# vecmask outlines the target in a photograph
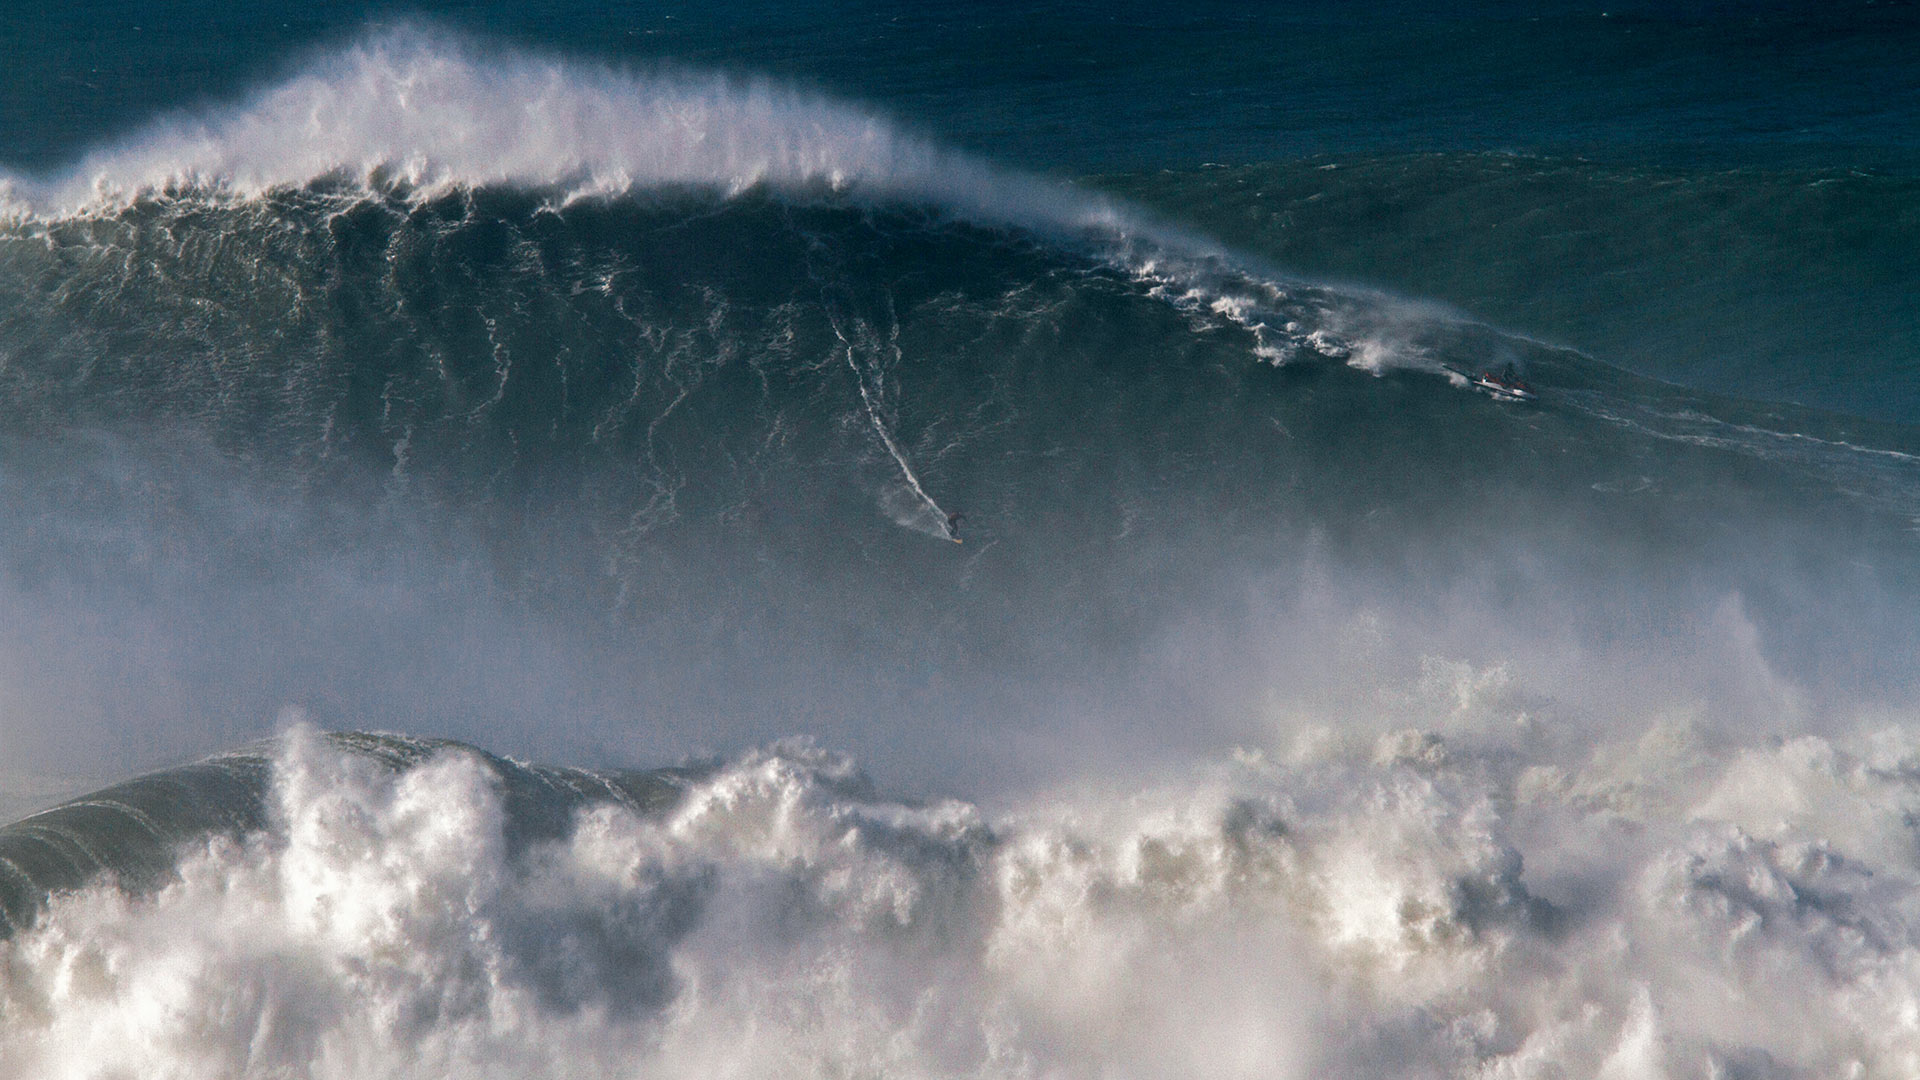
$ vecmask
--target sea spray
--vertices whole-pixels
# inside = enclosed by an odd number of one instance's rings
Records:
[[[1719,1075],[1758,1068],[1793,1075],[1901,1076],[1920,1062],[1920,1037],[1908,1019],[1920,990],[1911,829],[1915,746],[1895,729],[1712,752],[1683,730],[1655,723],[1555,757],[1473,731],[1400,730],[1372,740],[1319,731],[1123,795],[1086,790],[1039,798],[995,821],[961,802],[904,803],[881,796],[842,758],[793,743],[749,754],[686,781],[678,796],[651,809],[603,798],[580,803],[559,835],[518,845],[499,764],[457,745],[391,763],[298,729],[274,753],[267,826],[181,847],[175,880],[141,899],[104,881],[53,898],[39,922],[0,947],[0,1076],[80,1076],[119,1066],[153,1076],[568,1076],[582,1068],[966,1076],[1339,1076]],[[1480,716],[1512,707],[1508,690],[1459,706]]]
[[[417,204],[488,186],[529,190],[559,208],[574,201],[695,190],[734,195],[766,187],[800,197],[930,204],[971,222],[1033,230],[1090,251],[1202,319],[1228,319],[1255,334],[1255,355],[1270,362],[1329,355],[1376,372],[1391,364],[1439,370],[1422,352],[1404,347],[1410,312],[1431,327],[1452,320],[1431,305],[1413,305],[1360,289],[1339,297],[1107,197],[990,165],[902,129],[877,114],[771,83],[672,69],[632,72],[500,48],[421,25],[406,25],[366,37],[237,106],[174,117],[90,155],[64,173],[43,181],[0,175],[0,217],[28,229],[34,222],[113,214],[143,200],[187,199],[221,205],[304,188],[363,190],[401,195]],[[1301,318],[1302,310],[1330,309],[1334,317]]]
[[[108,210],[147,196],[198,189],[240,200],[329,179],[403,190],[430,199],[458,189],[502,184],[543,191],[557,203],[679,185],[738,193],[764,184],[799,191],[854,191],[881,198],[928,199],[972,213],[1060,227],[1105,220],[1114,214],[1102,201],[996,169],[898,129],[877,114],[772,83],[683,70],[627,71],[488,45],[428,27],[409,25],[365,37],[237,106],[162,120],[141,134],[96,151],[63,174],[41,181],[9,176],[6,191],[51,217]]]
[[[70,135],[55,171],[0,181],[0,733],[9,769],[124,774],[239,745],[0,828],[0,1076],[571,1075],[1805,1077],[1913,1075],[1917,441],[1904,425],[1911,181],[1834,172],[1788,177],[1757,156],[1724,175],[1529,156],[1569,110],[1527,102],[1517,144],[1398,106],[1453,95],[1449,56],[1506,81],[1524,68],[1433,45],[1435,23],[1367,27],[1412,46],[1369,98],[1258,74],[1290,56],[1341,63],[1343,9],[1267,48],[1202,11],[1147,36],[1125,14],[1039,71],[984,10],[992,64],[953,63],[975,20],[916,15],[868,36],[799,7],[823,34],[739,34],[705,56],[744,69],[780,48],[856,62],[875,107],[753,76],[627,65],[612,22],[584,60],[432,29],[365,30],[262,85],[150,124],[140,102],[88,156]],[[1830,63],[1824,106],[1776,129],[1821,141],[1897,130],[1904,38],[1843,33],[1847,13],[1712,36],[1749,72],[1867,44],[1892,64]],[[1448,152],[1210,167],[1153,157],[1251,109],[1282,144],[1295,117],[1338,114],[1339,139],[1439,139]],[[1663,16],[1508,19],[1463,12],[1480,40],[1578,41],[1609,58],[1676,32]],[[1656,383],[1616,365],[1658,355],[1697,375],[1692,343],[1777,364],[1770,379]],[[1747,141],[1781,110],[1709,64],[1697,118]],[[1716,392],[1819,384],[1891,421],[1880,425]],[[308,732],[248,747],[291,702],[327,725],[444,733],[464,741]],[[962,153],[916,126],[970,93],[993,98]],[[33,115],[101,108],[88,73],[57,65]],[[1535,401],[1491,401],[1446,374],[1524,367]],[[1122,146],[1131,176],[1075,177],[1067,144]],[[1641,134],[1675,130],[1602,90],[1579,102]],[[969,510],[967,547],[926,541],[945,506]],[[1032,174],[1004,166],[1020,138],[1049,144]],[[1561,86],[1567,51],[1517,57]],[[132,55],[106,22],[86,60]],[[477,748],[602,768],[534,767]]]

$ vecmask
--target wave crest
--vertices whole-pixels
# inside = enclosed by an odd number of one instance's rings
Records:
[[[769,82],[682,71],[630,71],[487,46],[424,26],[412,25],[375,34],[322,59],[238,107],[162,121],[139,136],[90,155],[71,171],[42,184],[14,177],[0,191],[19,210],[59,215],[119,207],[146,194],[199,188],[244,197],[329,180],[408,189],[430,198],[456,188],[505,185],[551,191],[563,200],[680,185],[737,192],[761,185],[924,199],[999,216],[1062,224],[1103,213],[1096,200],[1067,197],[1036,181],[1012,177],[903,131],[875,114]]]

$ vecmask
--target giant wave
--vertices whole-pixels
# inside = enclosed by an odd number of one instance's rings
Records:
[[[121,785],[0,829],[0,1070],[23,1075],[564,1075],[584,1068],[823,1075],[1903,1075],[1915,1066],[1911,828],[1920,452],[1911,430],[1663,385],[1440,306],[1298,278],[1098,194],[981,165],[845,104],[686,72],[624,73],[413,30],[371,37],[226,110],[163,122],[51,178],[13,178],[0,250],[0,733],[28,759],[125,772],[258,739],[289,706],[325,726],[434,732],[561,769],[413,736],[291,734]],[[1447,371],[1521,366],[1540,401],[1492,402]],[[1222,191],[1206,172],[1151,180],[1193,203]],[[1813,988],[1787,1021],[1779,984]],[[694,760],[656,773],[607,765]]]

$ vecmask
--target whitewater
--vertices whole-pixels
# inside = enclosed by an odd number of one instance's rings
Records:
[[[1571,321],[1539,330],[1348,268],[1284,270],[1324,203],[1411,203],[1366,186],[1449,169],[1500,189],[1659,192],[1701,220],[1743,176],[1683,180],[1514,156],[1288,162],[1063,178],[993,163],[871,109],[784,80],[608,62],[412,23],[316,51],[246,95],[149,119],[57,168],[0,175],[0,820],[0,1079],[476,1076],[1810,1078],[1920,1075],[1920,435],[1904,415],[1867,418],[1616,367]],[[1904,264],[1863,240],[1850,270],[1868,298],[1899,294]],[[1540,400],[1494,402],[1452,371],[1521,369]],[[1899,178],[1856,185],[1876,222],[1908,195]],[[1763,176],[1750,202],[1832,179]],[[1412,254],[1451,224],[1386,251],[1444,283]]]
[[[108,213],[141,199],[175,193],[240,201],[328,180],[423,200],[494,184],[532,189],[556,205],[681,186],[738,194],[763,185],[804,193],[854,193],[870,199],[924,200],[964,216],[1065,232],[1124,225],[1110,203],[987,165],[897,129],[879,116],[775,83],[686,71],[623,71],[485,45],[418,25],[381,33],[323,60],[256,99],[206,115],[173,117],[48,179],[0,178],[0,203],[17,221]]]
[[[1501,729],[1532,727],[1507,673],[1436,664],[1421,688],[1438,722],[1368,740],[1315,729],[1271,753],[1246,749],[1145,790],[1044,800],[992,820],[964,802],[903,803],[878,796],[844,759],[805,746],[781,745],[700,770],[657,812],[609,799],[579,807],[561,836],[515,844],[497,770],[473,751],[446,747],[397,769],[297,727],[274,748],[265,828],[183,846],[173,881],[136,899],[105,883],[56,897],[33,929],[6,943],[4,1067],[7,1076],[512,1076],[748,1074],[936,1076],[1899,1076],[1915,1068],[1914,741],[1896,727],[1837,742],[1815,737],[1755,748],[1718,745],[1676,720],[1567,756],[1539,753]]]

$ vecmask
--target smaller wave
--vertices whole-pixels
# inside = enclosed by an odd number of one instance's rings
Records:
[[[174,880],[181,851],[217,837],[234,842],[269,825],[274,764],[287,750],[281,742],[263,742],[214,756],[206,760],[133,779],[34,813],[0,828],[0,940],[33,925],[47,901],[103,877],[131,895],[149,894]],[[671,804],[695,769],[669,769],[635,773],[607,773],[524,764],[472,750],[484,761],[506,806],[510,839],[516,846],[559,834],[580,807],[611,802],[647,814]],[[390,734],[349,732],[312,735],[299,728],[293,739],[323,742],[333,752],[401,773],[461,745],[447,741]]]

